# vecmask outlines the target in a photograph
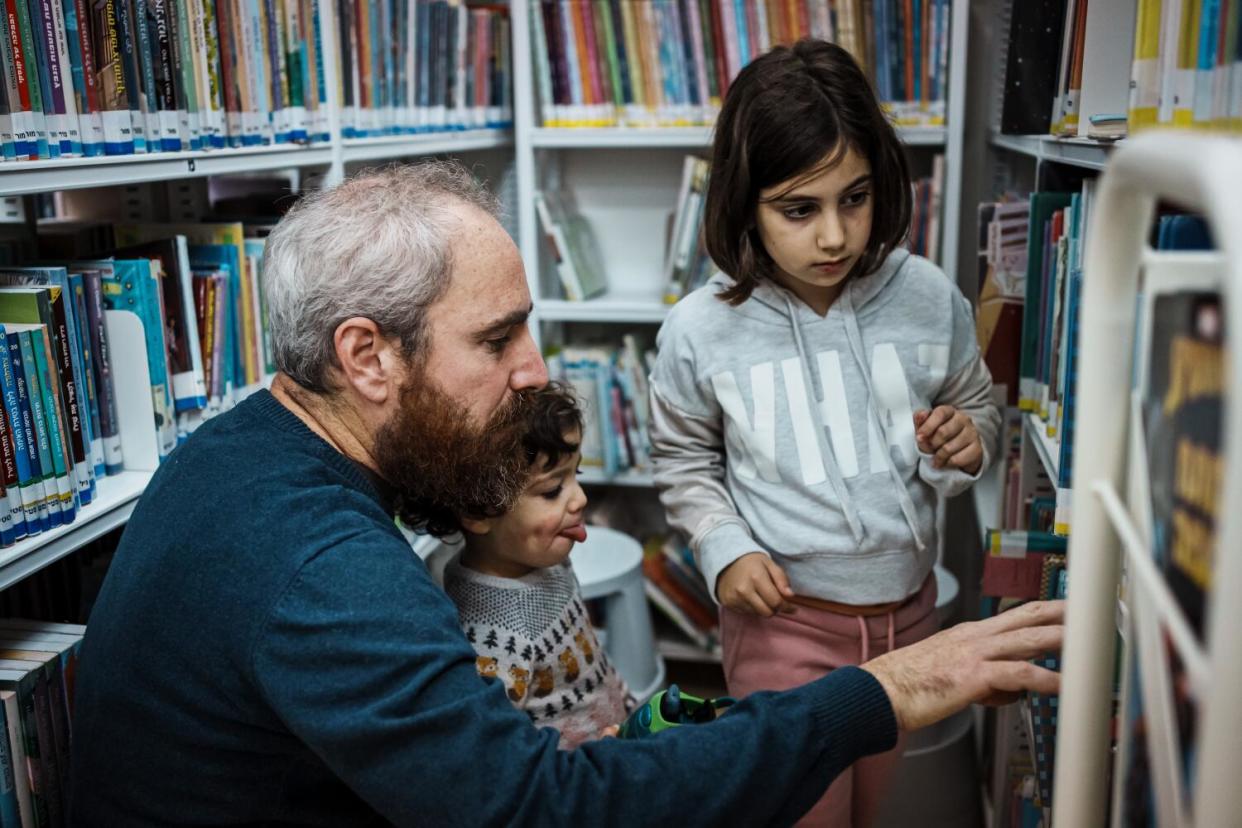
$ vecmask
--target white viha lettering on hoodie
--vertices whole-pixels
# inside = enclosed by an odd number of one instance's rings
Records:
[[[718,402],[732,425],[734,473],[749,480],[758,477],[773,483],[782,482],[776,459],[776,402],[775,363],[766,361],[749,367],[752,406],[747,405],[732,371],[724,371],[710,377]],[[884,442],[870,413],[875,402],[892,446],[897,448],[905,465],[912,465],[916,460],[912,406],[908,382],[895,346],[884,342],[873,349],[871,372],[872,386],[876,399],[866,403],[869,451],[867,474],[888,473]],[[859,476],[860,471],[839,352],[832,350],[815,354],[825,399],[816,401],[843,479]],[[827,479],[801,367],[797,357],[782,360],[780,365],[795,450],[803,483],[812,486]],[[919,364],[935,377],[943,375],[947,367],[948,349],[941,346],[919,346]]]
[[[755,411],[753,427],[735,377],[730,371],[712,376],[711,381],[718,400],[725,413],[737,426],[735,433],[740,437],[741,456],[735,466],[736,474],[752,480],[757,474],[768,482],[779,483],[781,479],[775,461],[776,434],[774,364],[766,361],[750,368],[751,388]]]
[[[913,465],[916,460],[914,437],[913,413],[908,383],[895,346],[889,342],[876,345],[872,353],[872,386],[878,411],[891,445],[897,448],[905,465]],[[873,465],[872,472],[880,471]]]
[[[795,441],[797,448],[803,480],[806,485],[814,485],[825,481],[827,477],[817,439],[799,359],[795,357],[783,360],[781,365]]]

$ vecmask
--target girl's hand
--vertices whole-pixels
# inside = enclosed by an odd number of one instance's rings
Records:
[[[982,463],[983,451],[981,440],[971,417],[949,405],[941,405],[931,411],[923,410],[915,412],[914,419],[918,447],[921,452],[933,455],[933,464],[935,468],[953,467],[972,475],[977,473]]]
[[[736,612],[767,617],[778,611],[787,613],[794,612],[794,607],[786,599],[794,595],[783,570],[764,553],[755,552],[741,556],[722,571],[717,581],[717,596],[722,605]]]

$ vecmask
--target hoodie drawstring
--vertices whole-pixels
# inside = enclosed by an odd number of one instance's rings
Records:
[[[919,533],[915,507],[903,479],[892,458],[888,430],[879,414],[872,382],[870,363],[865,357],[861,334],[856,316],[851,292],[848,285],[838,300],[845,303],[843,307],[847,337],[853,357],[859,366],[868,395],[868,416],[872,417],[883,443],[883,454],[898,497],[899,506],[920,552],[924,551],[926,546]]]
[[[825,471],[838,501],[841,505],[854,540],[858,545],[863,542],[865,535],[859,514],[847,489],[836,460],[835,454],[827,442],[826,429],[821,418],[818,402],[822,397],[822,389],[814,383],[810,370],[810,360],[806,350],[796,309],[788,293],[782,292],[798,352],[803,380],[816,403],[811,406],[811,416],[815,426],[816,437],[820,447],[821,454],[825,459]]]

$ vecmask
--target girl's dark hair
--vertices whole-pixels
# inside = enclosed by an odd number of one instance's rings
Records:
[[[541,454],[546,457],[542,471],[554,469],[564,457],[578,450],[580,443],[572,443],[565,438],[566,432],[577,431],[580,436],[583,428],[582,414],[572,390],[562,383],[550,382],[534,395],[534,403],[529,422],[529,428],[523,440],[523,446],[528,464],[533,466]]]
[[[889,120],[881,110],[870,83],[849,52],[833,43],[804,39],[790,47],[778,46],[745,66],[730,86],[716,125],[704,219],[705,244],[713,261],[736,282],[719,297],[735,306],[748,299],[760,279],[773,277],[775,267],[759,236],[755,218],[760,191],[810,172],[831,152],[834,164],[851,147],[869,160],[872,178],[873,217],[870,241],[852,276],[873,273],[907,234],[913,211],[910,174],[903,148]]]

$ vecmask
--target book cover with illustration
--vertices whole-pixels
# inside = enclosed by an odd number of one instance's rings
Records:
[[[1221,421],[1224,376],[1223,315],[1219,295],[1213,292],[1188,291],[1158,295],[1152,300],[1148,382],[1142,405],[1150,481],[1153,556],[1195,632],[1202,636],[1207,594],[1211,586],[1219,489],[1223,470]]]

